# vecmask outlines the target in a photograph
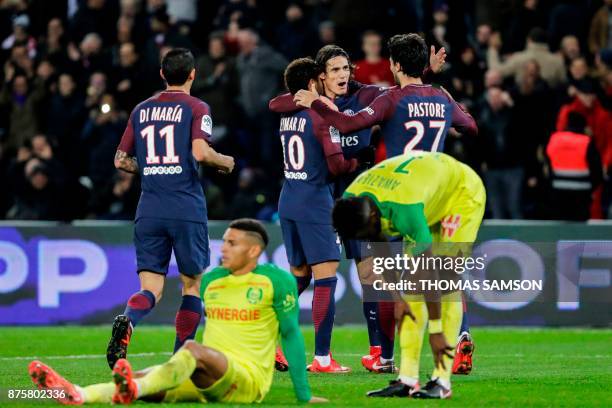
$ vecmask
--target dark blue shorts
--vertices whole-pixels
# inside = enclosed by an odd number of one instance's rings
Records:
[[[345,252],[346,259],[355,259],[356,261],[360,261],[366,257],[367,257],[367,254],[363,254],[362,247],[366,242],[365,241],[350,239],[352,240],[346,240],[342,241]]]
[[[191,276],[201,274],[210,265],[210,254],[207,224],[187,221],[150,218],[140,218],[135,222],[134,237],[137,259],[137,271],[149,271],[161,274],[167,274],[172,251],[174,251],[180,274]]]
[[[280,218],[281,229],[288,260],[291,266],[312,265],[328,261],[339,261],[340,257],[340,249],[337,236],[331,224],[316,224]]]

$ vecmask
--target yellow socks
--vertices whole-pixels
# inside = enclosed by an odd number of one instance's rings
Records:
[[[400,379],[409,385],[414,385],[412,380],[418,380],[419,374],[419,364],[424,334],[428,318],[428,314],[425,302],[421,300],[414,301],[410,300],[408,303],[416,319],[416,322],[407,316],[404,318],[399,336],[401,353]]]
[[[111,403],[112,397],[114,393],[115,389],[115,385],[112,381],[107,383],[101,383],[78,388],[84,398],[84,403]]]
[[[441,297],[442,329],[447,342],[454,348],[461,324],[463,312],[463,306],[460,292],[454,292]],[[450,381],[453,359],[445,356],[443,357],[446,370],[439,367],[434,368],[432,378],[439,378],[444,386],[450,389]],[[454,351],[450,353],[454,355]]]
[[[190,378],[196,367],[196,360],[189,350],[183,348],[180,350],[165,363],[154,368],[142,378],[134,379],[138,387],[138,397],[155,394],[161,391],[169,390],[177,387]]]

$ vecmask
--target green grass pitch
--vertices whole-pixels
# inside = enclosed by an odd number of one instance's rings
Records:
[[[314,395],[328,397],[334,406],[378,406],[382,407],[403,406],[488,406],[493,407],[522,406],[612,406],[612,329],[548,329],[476,328],[472,331],[476,341],[475,368],[470,376],[453,376],[453,399],[445,401],[429,401],[402,399],[369,399],[364,396],[366,391],[383,385],[395,376],[366,373],[360,364],[360,357],[367,349],[367,335],[365,327],[354,326],[335,328],[332,345],[335,358],[353,369],[353,373],[338,375],[308,375]],[[7,389],[26,389],[32,387],[27,371],[28,357],[35,356],[54,367],[67,378],[79,384],[108,381],[110,377],[104,355],[110,327],[73,327],[67,326],[31,328],[0,327],[0,407],[51,406],[56,404],[51,401],[7,401]],[[150,326],[142,325],[135,333],[130,349],[132,365],[137,369],[166,361],[174,341],[174,328],[167,326]],[[295,403],[288,373],[276,373],[272,389],[261,406],[287,406]],[[422,358],[421,381],[425,381],[432,367],[430,354],[426,353]],[[304,327],[308,353],[313,350],[313,335],[311,327]],[[190,407],[198,404],[181,404],[181,407]]]

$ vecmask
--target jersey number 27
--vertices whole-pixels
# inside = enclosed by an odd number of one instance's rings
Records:
[[[404,125],[406,130],[414,129],[416,132],[414,136],[406,145],[404,149],[404,154],[417,149],[414,148],[420,143],[423,138],[425,134],[425,127],[423,122],[417,120],[413,120],[405,123]],[[437,129],[437,132],[431,147],[430,151],[434,152],[438,150],[438,147],[446,125],[446,121],[442,120],[430,120],[428,125],[430,129]]]

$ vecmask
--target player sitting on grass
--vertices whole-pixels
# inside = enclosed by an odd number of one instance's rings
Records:
[[[348,187],[343,198],[336,202],[333,212],[333,224],[341,237],[367,239],[372,242],[385,242],[387,237],[402,237],[405,243],[413,243],[413,256],[422,252],[428,257],[432,255],[431,243],[454,243],[449,247],[442,248],[447,253],[437,253],[444,256],[456,256],[467,255],[476,236],[483,217],[486,194],[481,180],[471,168],[442,153],[414,152],[386,160],[362,174]],[[460,292],[441,293],[417,293],[396,303],[396,316],[401,317],[400,326],[401,365],[399,378],[385,388],[367,393],[372,397],[411,396],[418,398],[449,398],[451,394],[451,366],[453,357],[446,339],[454,339],[459,330],[463,313]],[[419,364],[424,332],[429,323],[429,338],[435,365],[431,380],[419,390]],[[427,277],[431,282],[437,280],[437,270]],[[456,278],[451,270],[450,279]]]
[[[40,361],[32,361],[29,366],[29,373],[34,383],[41,389],[63,390],[63,397],[57,401],[64,404],[111,403],[128,404],[138,399],[154,402],[213,401],[240,403],[261,402],[268,392],[273,380],[275,344],[279,331],[290,368],[290,373],[297,399],[304,402],[327,402],[323,398],[312,397],[306,376],[304,342],[298,323],[297,290],[295,280],[289,273],[270,264],[258,265],[257,261],[269,241],[262,223],[255,220],[241,219],[232,222],[223,235],[222,264],[203,276],[201,288],[207,319],[202,344],[190,340],[164,364],[151,367],[141,372],[133,373],[129,361],[120,359],[113,369],[113,382],[96,384],[83,387],[72,384]]]

